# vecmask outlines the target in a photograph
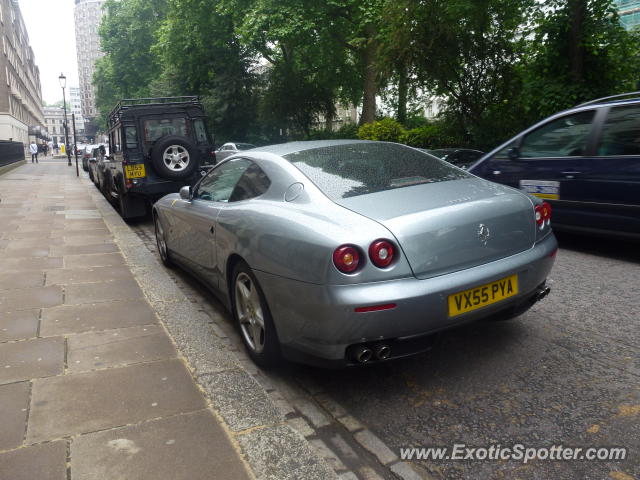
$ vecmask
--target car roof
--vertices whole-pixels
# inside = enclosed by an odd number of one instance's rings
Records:
[[[281,156],[287,155],[293,153],[320,148],[342,145],[346,145],[362,143],[379,143],[366,140],[318,140],[316,141],[300,141],[271,145],[262,147],[258,147],[252,151],[270,153]]]

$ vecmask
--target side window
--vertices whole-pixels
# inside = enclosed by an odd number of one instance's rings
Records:
[[[120,153],[121,151],[121,130],[119,127],[114,130],[113,137],[113,149],[114,147],[113,153]]]
[[[228,162],[226,162],[215,168],[201,181],[195,193],[194,198],[210,201],[221,202],[228,202],[239,180],[247,169],[252,165],[252,162],[244,159],[239,159]]]
[[[509,151],[516,146],[516,144],[517,140],[513,142],[512,142],[504,148],[497,152],[492,158],[495,159],[503,160],[507,160],[510,158],[509,155]]]
[[[265,193],[268,189],[271,183],[270,180],[261,168],[253,162],[245,171],[236,185],[230,198],[229,197],[229,202],[233,202],[242,200],[246,200],[257,197]]]
[[[640,106],[632,106],[611,108],[606,121],[603,127],[601,139],[597,154],[601,156],[632,155],[640,155]]]
[[[592,121],[595,112],[591,110],[567,115],[552,121],[542,126],[530,133],[524,138],[520,148],[520,158],[544,158],[581,156],[585,154]]]
[[[127,149],[136,149],[138,145],[137,138],[137,131],[136,127],[132,126],[125,127],[125,131],[126,145]]]
[[[198,143],[209,143],[205,125],[203,120],[197,118],[194,122],[194,126],[196,138]]]

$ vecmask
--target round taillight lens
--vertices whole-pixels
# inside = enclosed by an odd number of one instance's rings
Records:
[[[373,264],[380,268],[388,267],[394,261],[395,253],[395,248],[392,243],[386,240],[376,240],[369,246],[369,256]]]
[[[551,207],[549,203],[545,202],[541,204],[535,206],[535,217],[537,225],[543,228],[545,224],[550,224],[551,214]]]
[[[353,273],[358,267],[360,263],[360,255],[357,248],[351,245],[343,245],[334,250],[333,257],[334,264],[338,270],[344,273]]]
[[[551,217],[551,206],[548,202],[543,202],[541,206],[542,215],[543,221],[550,221]]]
[[[541,205],[536,205],[535,208],[535,219],[538,226],[542,225],[544,221],[543,216],[542,209]]]

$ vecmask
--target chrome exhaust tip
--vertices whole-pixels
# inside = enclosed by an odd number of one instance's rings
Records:
[[[357,361],[362,364],[367,363],[372,359],[373,355],[373,351],[369,348],[365,346],[361,346],[356,348],[354,352],[354,356]]]
[[[539,291],[535,298],[536,298],[536,302],[540,301],[546,297],[550,292],[550,287],[545,287]]]
[[[376,346],[375,350],[376,358],[379,360],[384,360],[388,359],[391,353],[391,349],[388,345],[384,344],[383,344]]]

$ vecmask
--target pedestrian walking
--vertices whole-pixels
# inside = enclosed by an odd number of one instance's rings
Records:
[[[46,142],[43,142],[42,147],[44,157],[46,157],[48,154],[48,146]]]
[[[57,142],[53,144],[53,149],[56,155],[57,155],[59,150],[59,146]]]
[[[32,141],[30,145],[29,146],[30,154],[31,152],[32,163],[38,163],[38,147],[35,141]]]

